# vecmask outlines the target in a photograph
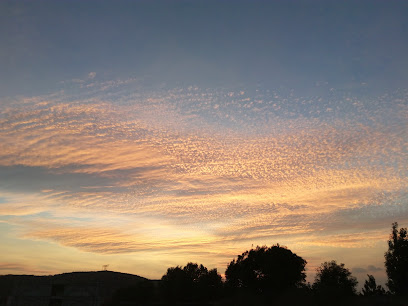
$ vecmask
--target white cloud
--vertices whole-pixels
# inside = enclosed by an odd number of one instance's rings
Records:
[[[96,75],[96,72],[90,72],[88,75],[88,79],[94,79]]]

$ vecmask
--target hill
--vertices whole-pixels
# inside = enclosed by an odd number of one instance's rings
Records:
[[[136,275],[111,271],[93,271],[89,272],[73,272],[46,276],[26,275],[0,275],[0,305],[11,296],[32,294],[27,292],[39,291],[48,292],[52,296],[52,291],[55,286],[73,286],[86,288],[87,287],[93,287],[98,288],[98,295],[103,299],[113,294],[117,290],[121,288],[125,288],[134,286],[142,282],[149,282],[149,280],[143,277]]]
[[[132,285],[141,281],[147,281],[148,279],[137,275],[111,271],[92,271],[88,272],[72,272],[46,276],[26,275],[0,275],[0,286],[2,287],[8,284],[17,282],[27,284],[33,283],[42,284],[89,284],[103,284]]]

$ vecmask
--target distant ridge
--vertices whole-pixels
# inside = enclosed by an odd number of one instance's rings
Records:
[[[36,275],[16,275],[12,274],[4,275],[0,275],[0,285],[5,281],[14,281],[46,283],[50,282],[55,283],[93,283],[97,282],[104,283],[116,282],[123,283],[132,282],[147,281],[148,279],[137,275],[126,273],[110,271],[83,271],[79,272],[71,272],[59,274],[38,276]]]
[[[148,279],[137,275],[126,273],[110,271],[90,271],[88,272],[74,272],[58,274],[50,276],[53,282],[61,282],[68,283],[72,282],[79,283],[86,282],[84,283],[95,282],[103,282],[101,283],[110,282],[132,282],[147,281]]]
[[[113,291],[119,288],[131,287],[141,282],[150,281],[146,278],[133,274],[110,271],[91,271],[87,272],[72,272],[53,275],[40,276],[32,275],[14,275],[10,274],[6,275],[0,275],[0,298],[11,294],[14,288],[21,286],[53,285],[55,284],[70,285],[93,286],[97,286],[106,293],[112,294]]]

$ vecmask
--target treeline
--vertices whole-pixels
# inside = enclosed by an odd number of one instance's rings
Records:
[[[225,282],[216,269],[208,270],[205,266],[190,262],[183,267],[170,267],[157,285],[151,282],[143,282],[136,286],[118,291],[112,300],[112,305],[124,304],[129,305],[168,304],[193,305],[346,305],[408,305],[408,245],[407,228],[398,229],[398,225],[395,221],[392,226],[392,230],[388,244],[388,250],[385,254],[385,266],[388,278],[386,288],[377,284],[373,275],[368,275],[361,292],[357,292],[357,280],[343,263],[339,264],[335,261],[324,262],[319,267],[313,284],[307,283],[305,269],[307,262],[289,249],[278,244],[270,247],[262,246],[246,251],[230,262],[225,272]]]

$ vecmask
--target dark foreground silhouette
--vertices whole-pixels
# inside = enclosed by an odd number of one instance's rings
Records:
[[[145,278],[135,275],[109,271],[98,271],[96,272],[76,272],[60,274],[49,276],[19,275],[6,275],[0,276],[0,305],[25,305],[29,306],[44,305],[104,305],[112,299],[116,292],[122,288],[129,288],[141,283],[152,282]]]
[[[376,283],[374,276],[368,275],[361,293],[356,292],[357,280],[343,263],[338,264],[335,260],[322,263],[317,270],[314,284],[306,283],[305,267],[308,262],[285,247],[278,245],[257,247],[244,252],[231,261],[225,272],[226,279],[224,282],[216,269],[208,270],[205,266],[190,262],[183,267],[170,267],[160,280],[151,280],[135,275],[109,271],[67,273],[51,276],[15,275],[0,275],[0,305],[54,306],[61,305],[105,306],[128,305],[379,305],[408,305],[408,240],[406,227],[398,230],[398,223],[393,223],[387,252],[385,254],[385,265],[388,277],[387,290]]]

